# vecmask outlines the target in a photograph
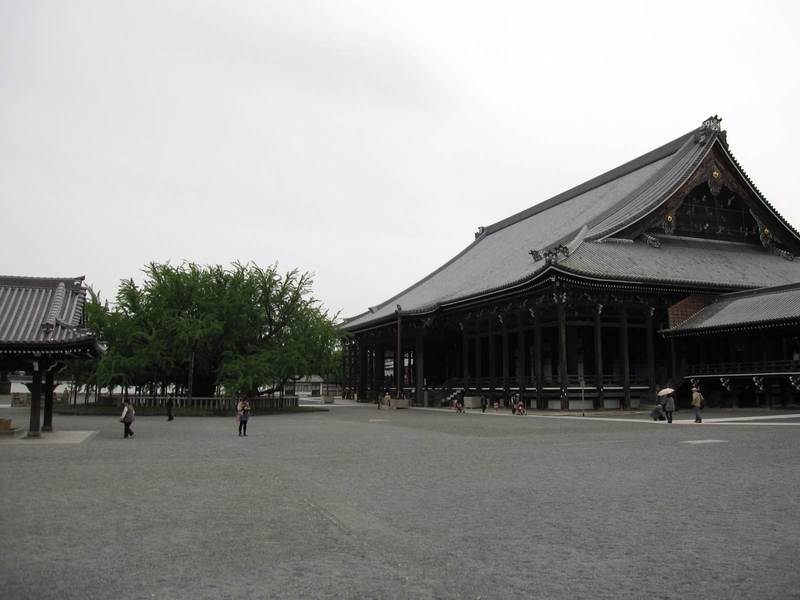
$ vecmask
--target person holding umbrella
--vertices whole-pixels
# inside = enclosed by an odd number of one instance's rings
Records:
[[[675,400],[674,396],[675,392],[674,388],[666,387],[658,392],[658,397],[663,400],[663,409],[666,415],[667,423],[671,424],[673,420],[673,413],[675,409]]]

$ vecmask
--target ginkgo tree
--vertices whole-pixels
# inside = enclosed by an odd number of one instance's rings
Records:
[[[254,395],[274,392],[295,376],[317,373],[335,375],[340,335],[336,316],[331,316],[313,296],[313,279],[309,273],[292,270],[281,274],[276,264],[263,268],[251,263],[235,263],[229,267],[151,263],[144,270],[144,283],[138,286],[132,279],[122,281],[113,306],[103,304],[94,296],[94,307],[87,311],[89,323],[108,347],[96,368],[95,378],[98,385],[142,386],[155,392],[174,386],[196,396],[209,396],[218,392]]]

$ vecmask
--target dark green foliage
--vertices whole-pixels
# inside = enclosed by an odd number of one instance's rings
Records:
[[[94,378],[99,386],[141,386],[154,395],[172,384],[187,389],[191,384],[193,396],[210,396],[221,387],[228,394],[240,393],[254,395],[279,388],[292,377],[329,371],[340,333],[334,321],[312,296],[312,276],[293,270],[281,275],[275,265],[263,269],[253,264],[203,267],[189,262],[179,266],[151,263],[145,270],[145,283],[140,287],[131,280],[122,280],[113,309],[93,297],[87,308],[87,323],[109,347],[97,366]]]

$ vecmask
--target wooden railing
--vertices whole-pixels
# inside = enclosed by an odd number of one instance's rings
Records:
[[[789,360],[774,360],[769,361],[729,362],[691,364],[687,366],[685,376],[712,375],[745,374],[790,373],[800,373],[800,362]]]

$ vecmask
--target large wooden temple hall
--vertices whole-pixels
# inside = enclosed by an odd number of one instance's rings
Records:
[[[732,153],[716,115],[692,131],[625,164],[497,223],[479,228],[472,243],[439,269],[382,303],[345,321],[345,386],[360,399],[371,400],[387,391],[421,405],[436,405],[455,391],[503,400],[519,393],[530,407],[548,409],[628,408],[653,397],[658,387],[669,385],[688,393],[689,381],[704,386],[718,402],[747,403],[749,388],[771,397],[793,398],[800,383],[800,259],[800,235],[761,194]]]

